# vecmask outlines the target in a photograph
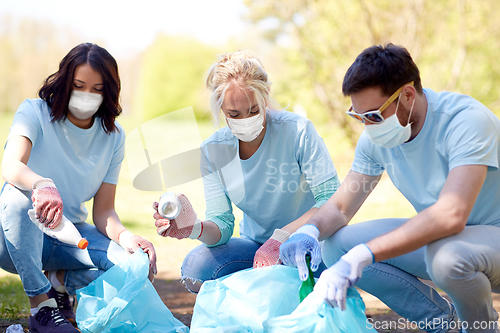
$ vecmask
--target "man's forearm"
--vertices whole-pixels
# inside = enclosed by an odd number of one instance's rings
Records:
[[[330,200],[322,205],[319,209],[307,223],[314,225],[319,229],[320,233],[319,240],[322,240],[328,238],[332,235],[339,229],[345,226],[348,222],[347,217],[340,211],[335,203]]]
[[[382,261],[414,251],[436,240],[453,235],[459,232],[461,228],[453,226],[450,222],[451,218],[447,216],[447,212],[440,209],[439,205],[435,205],[428,208],[409,220],[397,229],[373,239],[366,244],[372,252],[376,261]],[[465,226],[465,221],[462,226]]]

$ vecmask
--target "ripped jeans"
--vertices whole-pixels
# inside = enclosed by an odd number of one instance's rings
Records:
[[[198,292],[203,282],[209,280],[213,280],[238,271],[253,267],[253,262],[255,254],[262,244],[246,238],[232,237],[227,243],[213,247],[208,247],[202,244],[191,250],[185,258],[181,268],[182,279],[189,291],[194,293]],[[326,267],[322,261],[317,271],[313,275],[318,278],[321,273]]]
[[[74,223],[81,235],[89,241],[87,249],[82,250],[73,245],[66,244],[44,234],[29,218],[27,211],[32,208],[31,191],[22,191],[6,183],[0,195],[0,247],[0,268],[20,276],[26,295],[32,297],[46,293],[50,290],[51,286],[43,271],[65,270],[64,284],[68,293],[74,295],[76,290],[87,285],[117,263],[128,258],[129,254],[116,243],[104,235],[93,225],[86,223]]]

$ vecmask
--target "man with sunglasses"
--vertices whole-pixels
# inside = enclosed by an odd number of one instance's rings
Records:
[[[429,332],[446,332],[461,326],[462,332],[498,332],[498,315],[492,304],[492,292],[500,293],[500,121],[489,109],[469,96],[448,92],[436,92],[422,87],[418,68],[405,48],[388,43],[384,46],[373,46],[363,51],[347,71],[343,84],[343,93],[351,97],[352,105],[347,114],[366,125],[357,145],[351,170],[338,190],[303,227],[299,228],[280,248],[280,257],[285,264],[298,266],[301,279],[308,278],[304,257],[310,252],[313,270],[322,259],[329,268],[322,274],[314,289],[331,305],[345,308],[346,290],[354,285],[376,296],[398,314],[419,325],[420,329]],[[408,219],[389,218],[347,225],[379,181],[384,171],[417,211],[417,215]],[[431,280],[450,297],[452,304],[419,279]],[[325,240],[320,252],[318,240]]]

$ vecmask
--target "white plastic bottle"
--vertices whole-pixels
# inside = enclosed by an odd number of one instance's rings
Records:
[[[174,219],[178,216],[180,212],[182,207],[180,202],[177,196],[174,192],[166,192],[160,197],[160,201],[158,206],[158,210],[159,214],[165,218],[170,219],[168,220]]]
[[[35,216],[35,211],[32,209],[28,210],[28,214],[33,223],[38,226],[39,229],[49,236],[57,239],[62,242],[69,244],[78,246],[81,249],[85,249],[89,243],[86,239],[82,238],[78,230],[71,221],[70,221],[64,216],[63,216],[60,224],[56,228],[52,229],[46,227],[41,223],[38,220]]]

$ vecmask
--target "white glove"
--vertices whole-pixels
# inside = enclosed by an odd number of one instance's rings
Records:
[[[352,249],[339,259],[339,261],[322,273],[314,288],[314,292],[320,296],[330,305],[334,307],[338,306],[342,311],[346,308],[347,289],[355,284],[362,274],[363,269],[374,262],[374,258],[370,249],[364,244],[360,244],[352,248]]]
[[[299,276],[302,281],[308,280],[308,269],[306,263],[306,254],[311,253],[311,270],[316,272],[322,260],[321,255],[321,251],[318,240],[319,234],[319,229],[315,226],[310,224],[306,224],[301,227],[291,234],[290,238],[280,246],[280,258],[284,265],[295,266],[299,269]]]

